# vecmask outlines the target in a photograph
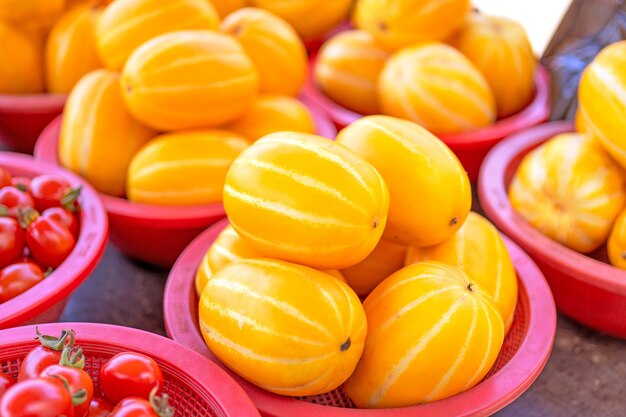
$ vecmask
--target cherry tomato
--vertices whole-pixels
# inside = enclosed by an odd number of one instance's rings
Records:
[[[89,410],[88,417],[108,417],[113,409],[113,406],[105,400],[101,398],[93,398],[90,404]]]
[[[151,358],[137,353],[125,352],[116,355],[101,367],[100,374],[100,384],[105,398],[115,404],[127,397],[136,397],[148,399],[152,391],[156,387],[159,391],[163,386],[163,377],[160,369],[155,361]]]
[[[53,207],[45,210],[41,215],[52,219],[58,222],[64,226],[72,233],[73,237],[77,240],[79,232],[78,220],[74,214],[68,210],[62,207]]]
[[[58,338],[41,334],[37,328],[37,336],[41,344],[28,353],[21,363],[18,375],[18,382],[38,377],[47,367],[61,363],[62,352],[65,347],[73,347],[75,340],[75,332],[70,329],[63,330]]]
[[[149,401],[141,398],[136,398],[127,398],[123,400],[114,408],[109,417],[159,417],[159,416]]]
[[[76,417],[84,417],[88,413],[94,390],[93,382],[90,376],[82,369],[59,365],[48,366],[40,375],[40,377],[49,377],[60,376],[66,379],[69,385],[71,394],[85,389],[85,401],[78,405],[74,406],[74,413]]]
[[[1,167],[0,168],[0,188],[7,186],[11,186],[12,184],[12,178],[9,172],[5,169]]]
[[[0,217],[0,268],[7,266],[21,257],[24,251],[24,233],[18,222],[15,219],[6,217]]]
[[[0,190],[0,205],[6,206],[6,213],[0,213],[6,215],[16,218],[18,217],[18,210],[28,208],[34,206],[34,201],[30,194],[13,187],[5,187]]]
[[[30,187],[31,179],[26,177],[18,176],[11,178],[11,185],[16,188],[17,188],[21,191],[26,192],[30,192]]]
[[[15,382],[13,378],[8,375],[1,373],[0,374],[0,400],[6,392],[11,386],[15,384]]]
[[[36,264],[29,262],[20,262],[5,267],[0,272],[0,303],[5,302],[23,293],[43,280],[45,276],[40,267]]]
[[[72,189],[70,185],[65,179],[52,175],[41,175],[32,179],[30,185],[30,191],[35,203],[35,208],[40,211],[53,207],[65,207],[72,210],[76,208],[75,203],[81,189]]]
[[[74,248],[75,244],[75,240],[70,231],[58,222],[49,217],[39,216],[36,211],[31,210],[20,216],[20,223],[22,227],[26,227],[25,237],[25,241],[30,251],[31,256],[47,267],[57,268],[64,261]]]
[[[3,417],[57,417],[61,416],[70,417],[74,417],[74,412],[72,404],[72,396],[61,380],[53,378],[35,378],[13,385],[5,394],[0,402],[0,415]]]

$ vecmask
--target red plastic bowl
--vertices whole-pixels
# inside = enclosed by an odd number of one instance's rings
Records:
[[[111,231],[111,241],[127,256],[159,267],[170,268],[184,249],[195,237],[209,226],[226,215],[221,203],[195,206],[161,206],[132,203],[123,198],[114,197],[99,193],[100,197],[108,214]],[[35,149],[35,158],[59,166],[58,152],[58,142],[62,119],[58,117],[42,132]],[[334,140],[336,130],[332,122],[320,111],[303,99],[312,112],[316,125],[318,134]]]
[[[30,156],[5,152],[0,152],[0,167],[7,169],[12,175],[31,177],[43,174],[54,174],[66,179],[73,187],[82,186],[80,201],[81,205],[80,232],[75,248],[66,260],[48,277],[31,289],[11,300],[0,304],[0,329],[22,325],[55,321],[60,317],[68,297],[91,273],[103,255],[108,238],[108,224],[105,210],[94,189],[79,177],[58,167],[35,160]]]
[[[572,122],[553,122],[532,128],[513,136],[496,146],[485,159],[479,180],[479,197],[483,208],[492,221],[531,255],[545,275],[552,289],[557,308],[566,315],[587,326],[616,337],[626,338],[626,272],[606,263],[606,254],[601,250],[589,257],[574,251],[548,238],[524,220],[511,206],[507,193],[508,187],[517,168],[523,157],[530,151],[555,135],[561,133],[575,131]]]
[[[535,84],[536,92],[531,103],[524,109],[515,115],[499,120],[491,126],[477,130],[455,134],[441,135],[440,137],[452,150],[460,160],[467,171],[472,183],[477,180],[480,167],[485,156],[493,146],[506,137],[519,131],[547,121],[550,113],[549,92],[549,72],[541,66],[536,75]],[[304,95],[320,108],[326,111],[337,127],[340,130],[364,116],[345,108],[330,99],[319,90],[314,81],[313,73],[317,56],[315,55],[310,58],[310,67],[309,76],[304,88]]]
[[[83,323],[64,323],[60,324],[48,324],[39,326],[40,331],[45,334],[58,335],[62,329],[71,328],[77,332],[77,344],[83,347],[87,359],[85,369],[92,377],[97,387],[99,370],[104,363],[117,353],[131,351],[147,355],[156,361],[163,373],[165,381],[164,392],[168,394],[171,404],[175,409],[177,417],[259,417],[259,413],[249,398],[239,385],[215,364],[193,351],[163,337],[139,330],[110,325]],[[39,343],[34,339],[35,327],[31,326],[0,331],[0,370],[16,378],[21,361],[28,352]]]
[[[497,361],[487,378],[474,388],[453,397],[428,404],[404,408],[373,410],[354,409],[352,403],[341,389],[322,395],[297,399],[276,395],[263,390],[232,374],[244,388],[262,414],[267,417],[317,417],[321,416],[344,417],[469,417],[488,416],[507,405],[524,392],[540,374],[550,354],[556,329],[556,314],[553,300],[549,288],[537,266],[517,245],[505,238],[506,243],[518,274],[519,286],[518,304],[513,324]],[[200,333],[198,325],[198,299],[195,293],[194,276],[202,258],[219,233],[228,223],[224,219],[200,235],[185,251],[176,263],[169,276],[164,294],[164,313],[167,332],[174,340],[199,352],[223,366],[207,347]]]
[[[45,127],[55,118],[62,113],[67,96],[54,94],[22,95],[6,95],[0,95],[0,142],[6,149],[23,153],[32,154],[38,137]]]

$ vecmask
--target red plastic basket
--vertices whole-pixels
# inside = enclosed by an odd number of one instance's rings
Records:
[[[165,268],[171,267],[184,249],[195,237],[209,226],[226,215],[221,203],[197,206],[160,206],[132,203],[123,198],[114,197],[99,193],[108,214],[111,231],[111,241],[127,256],[147,263]],[[36,145],[35,158],[59,166],[58,151],[58,142],[62,119],[58,117],[43,131]],[[318,134],[334,140],[336,129],[328,117],[304,100],[309,107],[314,117]]]
[[[66,179],[73,187],[82,186],[80,201],[82,207],[81,214],[81,230],[75,248],[66,260],[48,277],[31,289],[11,300],[0,304],[0,329],[21,325],[56,321],[62,312],[68,297],[91,273],[103,255],[108,238],[108,224],[105,210],[94,189],[79,177],[58,167],[35,160],[30,156],[5,152],[0,152],[0,166],[6,169],[13,175],[29,177],[44,174],[54,174]]]
[[[616,337],[626,338],[626,272],[608,264],[605,250],[601,249],[590,257],[576,252],[550,239],[525,221],[511,206],[507,192],[508,187],[517,168],[523,157],[530,151],[555,135],[561,133],[575,131],[572,122],[552,122],[519,133],[502,142],[489,153],[483,165],[479,181],[479,195],[482,206],[493,222],[531,255],[543,272],[552,289],[557,308],[568,316],[581,323],[592,328]]]
[[[469,417],[488,416],[507,405],[524,392],[540,374],[550,354],[556,329],[556,314],[553,300],[549,288],[537,266],[517,245],[505,238],[506,243],[518,274],[519,288],[518,304],[513,324],[496,363],[485,380],[475,387],[463,393],[447,399],[423,405],[403,408],[376,410],[356,409],[341,388],[327,394],[299,399],[281,396],[264,391],[231,373],[244,388],[262,414],[267,417],[317,417],[321,416],[344,417]],[[174,340],[199,352],[223,366],[207,347],[200,333],[198,325],[198,300],[195,293],[194,276],[202,258],[221,230],[229,223],[224,219],[213,226],[197,238],[185,251],[176,263],[169,276],[164,297],[164,313],[167,332]]]
[[[455,134],[441,135],[440,137],[452,150],[460,160],[467,171],[472,183],[477,180],[481,163],[488,152],[493,146],[506,137],[521,130],[547,121],[550,113],[549,92],[549,72],[541,66],[537,72],[535,83],[536,92],[531,103],[524,109],[515,115],[499,120],[492,126],[472,131]],[[310,68],[308,80],[304,88],[304,96],[320,108],[326,111],[339,130],[364,116],[345,108],[330,99],[319,90],[314,81],[313,74],[317,55],[313,55],[310,59]]]
[[[45,334],[59,334],[62,329],[71,328],[77,332],[77,344],[83,347],[86,358],[85,370],[91,375],[97,387],[100,367],[116,354],[127,350],[143,354],[153,358],[157,362],[163,373],[165,381],[164,392],[168,394],[171,404],[176,410],[176,417],[260,417],[258,412],[247,395],[237,383],[217,366],[197,353],[161,336],[139,330],[110,325],[83,323],[42,324],[39,329]],[[25,327],[0,331],[0,370],[16,377],[21,361],[27,353],[39,343],[34,339],[35,331],[34,326]]]
[[[55,118],[62,113],[67,96],[54,94],[22,95],[0,95],[0,143],[8,150],[32,154],[38,137],[45,127]]]

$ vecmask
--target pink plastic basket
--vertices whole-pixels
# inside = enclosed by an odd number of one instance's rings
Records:
[[[82,186],[80,201],[82,207],[80,221],[81,227],[76,246],[67,259],[49,276],[34,287],[13,299],[0,304],[0,329],[22,325],[55,321],[60,317],[68,297],[86,279],[96,266],[103,255],[108,238],[108,224],[105,210],[94,189],[79,177],[58,167],[35,160],[30,156],[5,152],[0,152],[0,166],[8,170],[12,175],[30,177],[45,174],[54,174],[66,179],[73,187]]]
[[[473,131],[439,136],[451,148],[463,164],[472,182],[477,180],[481,163],[488,152],[493,146],[506,137],[520,130],[545,122],[549,117],[550,112],[549,93],[549,72],[541,66],[537,73],[535,81],[536,92],[531,103],[526,108],[514,115],[497,121],[494,125]],[[354,122],[363,116],[345,108],[330,99],[319,90],[314,81],[313,75],[317,55],[312,55],[310,59],[310,68],[308,80],[304,88],[304,95],[313,103],[328,113],[338,129],[342,129],[346,126]]]
[[[45,334],[58,335],[62,329],[71,328],[77,332],[77,344],[83,347],[87,359],[85,369],[92,377],[97,387],[99,368],[117,353],[128,351],[144,354],[154,359],[162,370],[165,380],[164,392],[170,397],[170,403],[176,410],[176,417],[260,417],[258,412],[247,395],[237,383],[215,364],[193,351],[161,336],[134,329],[110,325],[83,323],[41,324],[40,331]],[[24,327],[0,331],[0,371],[16,377],[21,362],[25,355],[40,342],[34,340],[35,326]]]
[[[479,183],[479,195],[482,206],[487,214],[497,226],[530,254],[542,270],[552,289],[557,308],[568,316],[581,323],[592,328],[617,337],[626,338],[626,272],[608,264],[605,249],[599,250],[590,257],[576,252],[548,238],[528,223],[512,208],[508,197],[507,190],[521,160],[527,153],[555,135],[561,133],[575,131],[572,122],[554,122],[532,128],[508,138],[493,149],[486,158],[482,168]]]
[[[108,214],[111,230],[111,241],[127,256],[147,263],[165,268],[171,267],[184,249],[195,237],[209,226],[226,215],[221,203],[198,206],[160,206],[132,203],[123,198],[114,197],[99,193]],[[59,117],[46,128],[38,140],[35,151],[35,158],[59,166],[58,143],[62,119]],[[337,131],[328,117],[305,100],[302,101],[309,106],[314,117],[318,133],[333,140]]]
[[[344,417],[452,417],[487,416],[506,406],[525,391],[540,374],[550,354],[556,329],[556,314],[553,300],[549,288],[537,266],[517,245],[505,238],[506,243],[517,271],[519,283],[519,297],[514,322],[497,361],[489,375],[477,386],[463,393],[447,399],[423,405],[394,409],[372,410],[356,409],[341,388],[327,394],[299,399],[281,396],[264,391],[231,373],[244,388],[262,414],[267,417],[317,417],[321,416]],[[167,332],[174,340],[221,364],[204,343],[198,327],[198,299],[195,293],[194,276],[202,258],[221,230],[228,224],[227,220],[222,220],[200,235],[182,254],[169,275],[164,298],[164,313]]]
[[[49,94],[27,95],[12,95],[0,94],[0,141],[8,150],[32,154],[37,139],[45,127],[62,112],[67,96],[63,95]]]

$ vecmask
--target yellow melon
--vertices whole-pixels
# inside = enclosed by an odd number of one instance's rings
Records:
[[[384,45],[389,49],[394,50],[419,42],[444,40],[462,25],[470,6],[470,0],[358,0],[353,19],[358,28],[366,30],[371,33]]]
[[[307,107],[297,99],[289,96],[269,95],[262,95],[248,108],[244,114],[233,123],[228,126],[228,129],[239,133],[253,142],[268,134],[281,131],[286,131],[308,133],[315,133],[316,130],[313,117]]]
[[[392,56],[387,62],[380,76],[378,89],[379,105],[382,113],[414,121],[436,134],[448,134],[471,130],[487,126],[496,120],[496,111],[494,98],[487,82],[477,68],[457,50],[447,45],[438,43],[425,43],[403,49]]]
[[[211,0],[211,2],[221,18],[225,18],[225,17],[239,9],[243,8],[247,6],[249,2],[248,0]]]
[[[156,134],[133,119],[124,107],[119,88],[119,74],[108,70],[94,70],[82,78],[71,92],[65,107],[59,145],[59,158],[62,165],[83,177],[99,191],[109,195],[122,196],[125,191],[127,169],[135,153]]]
[[[626,269],[626,210],[623,210],[617,218],[610,234],[607,246],[609,260],[611,264],[621,269]]]
[[[285,21],[279,17],[265,10],[256,8],[245,8],[235,12],[227,17],[221,24],[222,31],[233,36],[239,41],[257,69],[259,76],[259,88],[262,93],[272,93],[294,96],[298,94],[307,76],[308,59],[305,47],[295,30]]]
[[[303,133],[281,132],[266,136],[253,144],[239,156],[229,170],[224,191],[224,205],[232,225],[239,234],[265,256],[287,260],[320,269],[342,269],[362,261],[376,246],[385,227],[389,202],[389,192],[382,178],[372,165],[346,148],[327,139]]]
[[[606,242],[615,219],[626,202],[626,196],[624,192],[624,182],[620,168],[604,151],[597,142],[583,135],[571,133],[558,135],[526,155],[520,164],[512,180],[509,191],[511,205],[521,216],[547,236],[570,248],[583,253],[592,251]]]
[[[22,24],[33,22],[38,22],[42,24],[49,24],[64,10],[65,0],[0,0],[0,20],[4,20]]]
[[[374,166],[382,176],[389,188],[391,202],[388,221],[383,237],[397,243],[414,246],[430,246],[441,242],[452,236],[463,223],[471,207],[471,190],[468,177],[460,162],[452,152],[443,142],[415,123],[386,116],[366,116],[342,130],[337,137],[337,143],[346,146],[364,158]]]
[[[343,276],[350,287],[360,296],[365,296],[370,293],[373,289],[385,279],[403,267],[407,250],[406,246],[392,243],[385,240],[381,240],[373,251],[361,262],[355,265],[341,270]]]
[[[39,93],[44,90],[44,85],[43,64],[41,56],[41,52],[36,43],[29,35],[8,24],[0,21],[0,93],[5,94],[30,94]]]
[[[407,254],[406,265],[428,260],[440,261],[447,264],[457,266],[467,274],[470,279],[491,295],[504,320],[505,332],[507,332],[513,322],[517,299],[518,290],[516,273],[507,249],[497,229],[487,220],[478,214],[470,212],[464,224],[453,237],[435,246],[427,248],[410,248]]]
[[[116,0],[103,11],[97,26],[97,45],[102,60],[109,69],[121,70],[132,52],[144,43],[155,37],[172,31],[191,30],[213,30],[218,28],[219,18],[210,1],[204,0]]]
[[[318,0],[250,0],[251,5],[268,10],[284,19],[294,27],[301,37],[307,40],[318,38],[324,35],[344,21],[348,19],[352,0],[335,0],[321,4]]]
[[[461,51],[481,72],[490,86],[495,98],[498,117],[507,117],[523,109],[532,99],[534,92],[534,77],[537,66],[537,62],[525,30],[522,25],[508,18],[492,16],[486,16],[476,12],[470,14],[461,30],[454,37],[451,44]]]
[[[626,120],[624,116],[626,109],[626,41],[621,41],[613,44],[602,50],[585,70],[580,81],[578,96],[580,113],[588,132],[600,141],[609,153],[622,167],[626,167],[626,141],[623,136],[626,128]]]
[[[368,332],[362,357],[354,373],[345,385],[345,391],[358,407],[369,408],[403,407],[446,398],[466,390],[478,383],[487,373],[496,360],[504,339],[503,321],[491,298],[480,286],[473,283],[459,268],[435,262],[424,262],[403,268],[384,281],[368,297],[364,303],[368,324]]]
[[[378,78],[389,56],[388,52],[380,46],[372,35],[362,30],[350,30],[338,34],[326,42],[320,50],[314,70],[315,80],[321,91],[332,100],[349,109],[362,114],[374,114],[379,112],[377,93]]]
[[[222,130],[195,130],[160,135],[145,146],[135,155],[129,168],[127,183],[127,196],[130,201],[148,204],[165,205],[194,205],[215,203],[221,201],[226,173],[233,161],[248,145],[246,139],[233,132]]]
[[[47,40],[46,49],[46,74],[48,91],[54,93],[69,93],[82,76],[95,69],[102,67],[97,51],[95,36],[95,23],[99,13],[98,9],[87,4],[82,4],[68,11],[56,22]]]
[[[253,64],[235,39],[226,35],[211,31],[181,31],[162,35],[144,44],[132,54],[123,71],[121,83],[125,102],[132,114],[147,125],[159,130],[176,130],[207,127],[215,127],[231,122],[241,116],[257,97],[258,77]]]
[[[279,394],[296,396],[320,394],[331,391],[341,385],[351,374],[360,358],[367,329],[367,322],[359,299],[347,285],[325,273],[307,267],[276,260],[250,259],[232,263],[218,271],[207,284],[201,296],[199,311],[200,329],[209,348],[226,365],[244,378],[266,390]]]

